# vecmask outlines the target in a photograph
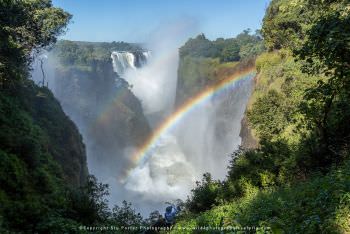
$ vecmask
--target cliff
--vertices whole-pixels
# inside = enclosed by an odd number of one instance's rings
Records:
[[[123,158],[127,149],[137,147],[144,142],[145,138],[149,136],[151,130],[147,120],[143,113],[143,110],[140,102],[133,93],[128,83],[117,75],[113,70],[112,62],[110,56],[113,49],[113,43],[109,44],[105,43],[103,48],[98,44],[87,44],[69,41],[65,41],[58,44],[49,56],[55,60],[54,71],[54,76],[51,81],[54,93],[62,105],[64,110],[78,126],[83,136],[87,146],[88,158],[92,160],[91,166],[99,168],[99,171],[104,170],[116,170],[127,167]],[[69,58],[76,58],[70,61]]]
[[[47,88],[36,86],[32,81],[26,80],[21,83],[15,84],[10,87],[0,89],[0,205],[0,233],[6,233],[10,230],[19,232],[25,230],[31,233],[41,230],[47,230],[52,226],[63,229],[57,224],[57,220],[65,220],[71,222],[70,218],[75,219],[67,213],[69,209],[69,191],[77,189],[86,184],[88,173],[86,161],[85,147],[82,142],[82,138],[73,122],[66,115],[58,102]]]
[[[250,34],[250,30],[245,30],[234,38],[222,39],[224,38],[217,38],[216,40],[212,41],[206,38],[204,34],[201,34],[194,38],[190,38],[179,50],[180,57],[179,62],[176,101],[176,105],[178,105],[207,87],[213,85],[230,76],[241,69],[252,65],[254,58],[264,50],[262,39],[260,33]]]
[[[195,95],[202,90],[209,86],[215,85],[216,83],[233,75],[241,70],[243,70],[248,67],[254,66],[254,59],[251,59],[239,62],[232,62],[220,63],[219,58],[204,58],[200,57],[198,58],[185,56],[187,57],[180,57],[178,73],[178,78],[176,100],[176,106],[180,105],[191,97]],[[247,120],[247,113],[246,111],[241,122],[241,128],[239,136],[241,137],[241,147],[245,149],[258,148],[258,141],[254,136]]]
[[[246,111],[241,122],[241,127],[240,134],[239,134],[241,138],[241,147],[244,149],[254,149],[258,147],[258,141],[253,135],[251,127],[249,126]]]
[[[56,171],[49,172],[63,178],[70,184],[78,186],[83,184],[87,176],[87,171],[85,149],[82,138],[73,122],[64,113],[60,105],[47,88],[41,88],[37,86],[30,81],[26,81],[25,85],[18,85],[0,92],[0,124],[1,128],[0,137],[0,148],[2,153],[13,156],[19,162],[24,162],[23,166],[27,169],[29,174],[35,171],[35,167],[45,166],[47,162],[57,163],[59,166]],[[6,170],[12,171],[10,166]],[[4,167],[6,162],[2,162]],[[9,172],[7,176],[12,176]]]

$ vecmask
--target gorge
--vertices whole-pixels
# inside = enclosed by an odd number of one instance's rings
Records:
[[[350,62],[350,4],[344,0],[312,0],[202,1],[200,7],[196,1],[149,1],[136,4],[132,1],[76,1],[26,0],[20,1],[4,0],[0,5],[0,233],[209,233],[237,232],[242,233],[350,233]],[[242,23],[258,30],[242,29]],[[112,41],[119,38],[130,42]]]
[[[228,162],[230,153],[237,149],[241,142],[240,135],[240,126],[248,99],[252,90],[253,81],[250,72],[242,75],[233,70],[219,79],[231,80],[225,86],[206,95],[195,103],[187,104],[189,107],[174,121],[172,116],[182,107],[175,105],[175,100],[180,100],[176,93],[182,93],[175,88],[179,82],[177,78],[179,58],[176,47],[167,51],[148,51],[142,48],[130,50],[114,50],[113,45],[105,43],[103,50],[101,44],[94,44],[70,42],[60,42],[53,51],[41,57],[44,61],[44,70],[48,85],[60,102],[64,110],[78,126],[86,146],[89,172],[95,175],[101,182],[109,184],[111,194],[109,198],[110,204],[116,204],[124,200],[128,200],[145,215],[155,209],[162,210],[165,203],[179,199],[185,200],[196,181],[200,179],[203,173],[209,172],[217,179],[224,179],[226,173],[224,169]],[[161,132],[156,140],[143,155],[134,156],[166,121],[169,127]],[[39,64],[34,62],[33,78],[40,82],[42,76]],[[65,61],[64,52],[70,47],[75,49],[75,54],[70,54],[69,60],[75,56],[75,61]],[[90,61],[79,60],[78,56],[83,56],[88,48],[94,58]],[[196,97],[196,92],[190,90],[190,96]],[[182,102],[191,102],[190,97]]]

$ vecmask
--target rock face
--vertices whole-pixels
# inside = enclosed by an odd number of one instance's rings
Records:
[[[218,60],[207,58],[188,57],[180,57],[178,72],[178,77],[176,101],[176,105],[180,105],[191,97],[207,87],[213,85],[218,82],[231,76],[238,72],[254,66],[254,61],[253,59],[237,63],[226,63],[221,64]],[[238,127],[239,136],[241,139],[241,146],[245,149],[249,149],[258,147],[258,142],[254,137],[248,124],[248,120],[245,112],[239,128]],[[227,118],[232,118],[237,111],[238,106],[234,106],[233,103],[237,105],[246,105],[239,102],[240,99],[247,99],[243,96],[250,95],[250,89],[243,91],[244,87],[240,87],[236,92],[241,91],[241,96],[237,95],[231,100],[231,103],[223,103],[224,105],[220,108],[227,112],[231,112]],[[218,131],[223,133],[231,130],[227,127],[224,128],[220,127]],[[222,116],[219,111],[216,116]],[[240,121],[237,117],[233,119]],[[215,121],[210,123],[215,124]]]
[[[83,135],[84,141],[87,147],[89,166],[90,172],[95,173],[105,171],[107,176],[108,171],[114,170],[119,171],[128,166],[128,159],[125,158],[126,152],[129,148],[135,148],[142,144],[151,131],[146,118],[143,113],[142,107],[140,102],[131,91],[127,82],[117,76],[113,69],[111,58],[96,59],[82,69],[78,66],[73,65],[69,66],[56,66],[54,74],[54,93],[61,103],[65,111],[78,126]]]
[[[248,124],[248,120],[246,114],[246,112],[241,122],[241,128],[240,132],[241,142],[241,147],[244,149],[254,149],[258,147],[258,142],[254,137],[250,128]]]
[[[244,116],[241,122],[241,129],[240,133],[241,141],[241,147],[246,150],[249,149],[255,149],[259,147],[259,138],[258,140],[256,136],[254,136],[252,128],[249,125],[247,114],[247,111],[251,102],[252,98],[253,97],[255,88],[258,81],[259,74],[255,76],[253,86],[253,90],[249,101],[248,102]]]
[[[82,137],[74,123],[70,119],[63,111],[60,105],[51,93],[48,90],[45,97],[38,96],[34,102],[35,108],[32,109],[36,111],[35,116],[35,120],[48,134],[50,141],[50,145],[55,147],[49,147],[49,151],[55,160],[60,164],[63,169],[63,175],[70,183],[76,186],[83,185],[86,180],[88,174],[86,158],[85,145],[83,144]],[[51,124],[47,124],[47,122],[51,122]]]

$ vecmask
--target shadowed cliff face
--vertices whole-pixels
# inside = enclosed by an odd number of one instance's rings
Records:
[[[251,127],[249,126],[247,117],[247,113],[245,112],[244,116],[241,122],[241,128],[239,136],[241,137],[241,147],[244,149],[256,149],[258,146],[258,140],[253,136]]]
[[[59,66],[55,67],[53,89],[56,97],[59,99],[65,111],[79,127],[84,137],[84,141],[87,146],[89,168],[90,172],[98,176],[102,179],[114,175],[128,167],[130,162],[125,153],[129,148],[134,148],[141,144],[151,131],[147,121],[143,114],[143,110],[139,101],[129,89],[128,84],[117,76],[112,67],[111,59],[105,59],[103,60],[94,60],[89,66],[89,70],[83,70],[76,66],[68,66],[63,68]]]
[[[150,134],[151,130],[144,114],[141,103],[133,93],[133,88],[113,70],[113,62],[111,54],[115,47],[109,48],[113,43],[101,45],[97,43],[62,42],[43,57],[43,68],[46,75],[46,82],[62,106],[65,112],[79,128],[86,146],[87,158],[89,173],[95,175],[101,183],[110,184],[110,194],[108,198],[111,205],[124,200],[131,200],[130,196],[122,186],[120,180],[125,174],[127,169],[131,167],[131,156],[133,151],[141,145]],[[34,66],[33,78],[38,82],[42,79],[40,66]]]
[[[29,167],[23,180],[28,182],[23,182],[23,186],[27,187],[34,183],[38,182],[42,187],[49,186],[57,180],[63,178],[67,183],[77,187],[83,185],[87,177],[87,171],[85,147],[82,142],[82,138],[73,122],[66,116],[61,107],[50,91],[46,88],[40,88],[32,83],[32,81],[28,81],[25,85],[16,87],[6,90],[2,90],[0,94],[0,124],[1,128],[0,139],[1,153],[11,156],[11,160],[15,160],[23,161],[24,164],[18,163],[18,165]],[[10,172],[12,167],[8,164],[4,157],[2,162],[3,170],[9,172],[8,179],[16,175]],[[41,169],[47,172],[38,178],[38,171],[42,172]],[[16,181],[20,184],[22,179],[17,176]],[[58,163],[62,169],[55,167],[55,163]],[[56,179],[45,179],[52,176]],[[4,190],[6,185],[2,184]]]

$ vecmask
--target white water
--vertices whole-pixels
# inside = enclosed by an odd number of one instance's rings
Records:
[[[103,154],[111,155],[109,165],[116,165],[113,170],[91,170],[97,166],[92,164],[89,160],[89,170],[95,174],[101,182],[110,184],[110,205],[119,204],[124,199],[132,202],[136,209],[141,211],[145,215],[156,209],[163,211],[164,202],[180,198],[185,199],[195,185],[195,180],[200,180],[203,173],[210,172],[215,179],[221,179],[225,177],[229,158],[228,155],[237,148],[241,141],[239,136],[241,120],[253,85],[251,80],[245,80],[235,84],[232,88],[216,96],[209,101],[201,105],[181,120],[173,130],[164,135],[153,150],[152,157],[142,165],[137,165],[122,184],[119,179],[123,174],[126,163],[136,149],[126,149],[123,156],[113,154],[113,150],[106,147],[105,152],[100,152],[99,156]],[[120,52],[115,51],[111,54],[114,71],[131,84],[133,93],[140,99],[145,112],[152,125],[155,126],[172,111],[176,90],[178,59],[178,49],[188,37],[184,32],[182,41],[178,39],[178,30],[184,30],[181,25],[172,33],[168,31],[157,33],[148,47],[152,51],[152,55],[148,52]],[[91,155],[90,148],[94,146],[85,136],[84,126],[81,120],[83,116],[69,115],[78,126],[83,135],[87,148],[88,159]],[[55,78],[50,79],[50,74],[54,70],[46,68],[46,77],[50,89],[55,90]],[[39,82],[42,78],[40,68],[37,64],[34,77]],[[101,142],[112,141],[115,139],[101,139]],[[76,85],[76,79],[72,79],[72,86]],[[137,59],[138,54],[142,54],[142,59]],[[56,63],[52,57],[51,64]],[[71,113],[68,109],[64,109],[67,113]]]
[[[250,78],[235,83],[232,87],[215,96],[209,101],[201,105],[183,118],[175,128],[170,132],[165,134],[153,148],[151,157],[144,163],[139,165],[132,170],[125,183],[125,188],[138,194],[144,201],[152,204],[161,201],[165,201],[175,199],[186,199],[190,191],[194,186],[196,180],[200,180],[203,173],[208,172],[212,174],[214,179],[224,179],[226,175],[229,159],[229,155],[238,147],[241,142],[240,134],[241,123],[247,102],[251,92],[252,86],[252,79]]]
[[[152,149],[152,154],[146,162],[137,165],[130,172],[127,178],[123,180],[123,187],[130,196],[129,200],[137,207],[144,211],[161,207],[167,201],[178,199],[185,199],[195,185],[195,181],[200,179],[205,172],[210,172],[214,179],[225,179],[230,154],[237,149],[241,141],[240,134],[241,122],[252,87],[252,79],[246,79],[237,82],[233,85],[201,105],[183,118],[173,130],[164,134]],[[132,86],[132,91],[141,101],[146,116],[155,128],[162,119],[166,118],[173,110],[176,91],[178,60],[178,46],[169,38],[162,40],[162,47],[152,48],[152,57],[146,56],[147,62],[141,67],[132,66],[135,59],[128,59],[132,54],[127,55],[125,52],[121,54],[113,53],[112,55],[114,70]],[[131,155],[136,149],[128,149],[127,155]],[[118,68],[116,64],[127,64]]]
[[[113,68],[116,73],[121,76],[122,75],[128,70],[130,69],[135,71],[137,67],[140,67],[146,64],[148,59],[150,58],[151,53],[150,51],[138,52],[118,51],[114,51],[111,55]]]
[[[252,80],[247,79],[239,82],[200,106],[184,117],[172,131],[164,134],[153,150],[152,156],[143,164],[138,165],[132,169],[129,175],[122,184],[119,179],[123,170],[122,166],[128,155],[131,156],[135,149],[126,149],[124,158],[111,157],[111,165],[117,164],[121,165],[113,171],[92,171],[102,182],[110,184],[111,194],[109,199],[111,205],[118,204],[124,199],[129,201],[145,215],[156,209],[163,210],[164,202],[179,199],[185,199],[195,185],[195,180],[200,180],[203,173],[210,172],[215,179],[223,179],[226,174],[230,153],[237,148],[241,141],[239,136],[240,124],[252,87]],[[147,116],[150,120],[154,119],[154,113],[166,117],[172,110],[175,95],[178,63],[177,47],[173,47],[170,51],[155,52],[147,59],[142,67],[127,65],[123,76],[133,86],[132,90],[141,101]],[[49,66],[45,63],[46,76],[50,89],[54,90],[55,80],[51,78]],[[42,78],[39,64],[35,63],[33,78],[40,82]],[[71,116],[85,137],[83,125],[79,120],[81,116]],[[89,139],[84,138],[87,148],[89,156]],[[42,59],[47,60],[47,56],[43,55]],[[90,173],[93,166],[89,165]],[[159,124],[159,118],[154,124]],[[105,149],[106,153],[112,149]],[[131,61],[124,58],[124,61]]]

